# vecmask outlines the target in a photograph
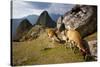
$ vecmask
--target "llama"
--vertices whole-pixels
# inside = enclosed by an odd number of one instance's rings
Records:
[[[80,33],[73,28],[69,26],[68,27],[68,31],[63,32],[65,33],[65,34],[64,38],[66,35],[66,41],[69,45],[72,50],[73,50],[73,48],[76,48],[77,47],[84,57],[85,60],[85,56],[88,55],[89,51],[88,52],[88,47],[87,49],[83,43],[83,41],[81,37]],[[74,53],[75,53],[75,49],[74,49]]]
[[[50,28],[48,29],[47,30],[47,34],[50,39],[54,42],[54,41],[61,42],[61,40],[58,36],[56,32],[57,31]]]

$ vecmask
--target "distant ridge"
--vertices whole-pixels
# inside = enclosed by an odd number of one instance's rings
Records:
[[[30,30],[33,26],[29,21],[30,20],[24,19],[19,25],[16,31],[16,38],[14,39],[18,40]]]

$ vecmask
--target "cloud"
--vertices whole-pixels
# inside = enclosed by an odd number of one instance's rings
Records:
[[[58,14],[62,15],[66,12],[70,10],[74,5],[69,4],[65,4],[51,3],[38,2],[28,1],[20,1],[14,0],[13,3],[12,10],[13,14],[12,12],[12,18],[21,18],[29,15],[36,14],[34,15],[39,15],[45,10],[46,10],[50,13],[48,14]]]
[[[13,11],[12,16],[13,18],[22,17],[26,15],[24,14],[29,14],[30,13],[30,9],[28,7],[30,6],[26,5],[28,4],[23,1],[12,1],[13,5],[12,3],[12,13]]]
[[[45,9],[50,7],[51,5],[51,3],[38,2],[27,1],[27,5],[28,4],[32,6],[34,7],[32,8],[39,9]]]
[[[31,5],[25,1],[13,1],[12,4],[13,2],[12,9],[12,13],[13,11],[12,16],[12,18],[21,18],[32,14],[39,15],[40,15],[40,13],[44,10],[38,9],[34,9],[37,8],[33,5],[35,4]]]
[[[50,13],[58,14],[62,15],[66,12],[70,10],[74,5],[70,4],[62,4],[54,3],[47,9],[46,10]]]

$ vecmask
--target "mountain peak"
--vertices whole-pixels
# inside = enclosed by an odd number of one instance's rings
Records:
[[[20,23],[29,23],[28,19],[25,19]],[[24,22],[24,21],[25,21],[26,22]]]
[[[49,15],[47,11],[44,11],[40,14],[43,15],[48,16]]]
[[[48,14],[48,13],[46,10],[41,13],[44,13]]]
[[[56,25],[56,23],[52,20],[47,11],[43,11],[39,17],[36,24],[39,25],[43,26],[44,27],[53,27],[53,29]]]
[[[19,40],[22,36],[26,34],[28,30],[32,28],[33,25],[27,20],[29,19],[25,19],[21,22],[20,23],[17,29],[16,30],[17,39]]]

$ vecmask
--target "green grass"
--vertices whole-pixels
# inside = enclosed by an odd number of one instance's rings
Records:
[[[89,41],[93,40],[97,40],[97,32],[94,33],[84,38],[85,40]]]
[[[86,61],[84,60],[82,55],[79,53],[74,54],[73,51],[72,52],[70,48],[65,48],[64,44],[60,44],[56,42],[54,43],[53,44],[44,32],[40,37],[36,39],[31,41],[19,42],[12,42],[12,49],[13,47],[12,52],[12,56],[13,60],[12,58],[13,62],[12,61],[13,65],[30,65],[45,64],[51,64],[66,63],[78,62],[82,62]],[[46,48],[48,49],[45,49]]]

